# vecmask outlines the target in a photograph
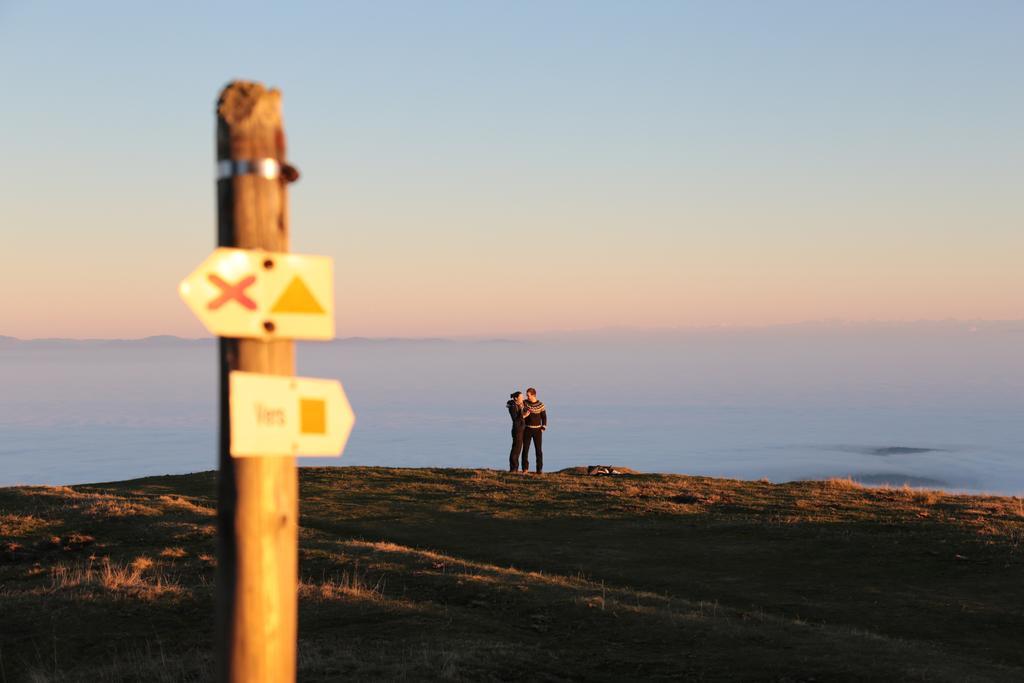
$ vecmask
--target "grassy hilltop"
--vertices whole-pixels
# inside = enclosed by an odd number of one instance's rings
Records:
[[[773,484],[669,475],[591,477],[567,474],[524,477],[486,470],[341,468],[301,470],[300,593],[300,679],[309,680],[404,678],[579,680],[686,679],[830,680],[898,679],[1024,681],[1024,504],[1017,498],[962,496],[903,489],[865,489],[844,481]],[[213,605],[215,472],[70,487],[0,488],[0,680],[202,680],[209,677]]]

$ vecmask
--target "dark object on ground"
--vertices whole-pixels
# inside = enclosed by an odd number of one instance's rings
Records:
[[[593,476],[619,475],[624,473],[624,472],[612,466],[602,465],[592,465],[587,467],[587,474]]]
[[[557,474],[601,476],[612,475],[636,475],[640,473],[630,468],[624,467],[605,465],[592,465],[588,466],[581,466],[566,468],[558,471]]]

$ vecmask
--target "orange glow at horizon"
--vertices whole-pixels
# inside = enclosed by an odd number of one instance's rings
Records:
[[[537,219],[534,229],[545,234],[540,247],[506,252],[493,234],[516,228],[500,226],[479,235],[469,226],[450,226],[444,235],[428,231],[395,242],[384,227],[357,237],[321,229],[328,239],[304,238],[301,250],[311,252],[314,242],[327,242],[320,251],[335,258],[338,336],[505,336],[523,333],[616,326],[659,327],[724,325],[753,326],[820,320],[1016,319],[1024,316],[1022,277],[1016,258],[1024,245],[1019,237],[1006,237],[1019,248],[994,249],[987,242],[928,240],[913,231],[902,234],[833,229],[826,234],[812,226],[754,232],[722,225],[704,231],[695,218],[632,232],[628,225],[586,216],[594,232],[570,230]],[[81,260],[78,250],[26,250],[4,257],[2,283],[6,293],[1,334],[19,337],[81,337],[126,338],[162,334],[203,337],[205,333],[176,296],[176,283],[210,248],[194,238],[162,250],[162,258],[150,262],[146,244],[124,246],[124,253],[142,253],[142,258],[120,258],[120,251],[103,252]],[[37,277],[42,262],[53,276]]]

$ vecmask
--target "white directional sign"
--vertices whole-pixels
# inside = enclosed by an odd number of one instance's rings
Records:
[[[334,332],[333,267],[329,257],[228,248],[218,248],[179,285],[180,296],[211,333],[224,337],[271,339],[333,339]]]
[[[230,425],[231,435],[230,453],[234,457],[261,456],[336,456],[341,454],[356,419],[341,384],[336,381],[232,371],[229,376]]]

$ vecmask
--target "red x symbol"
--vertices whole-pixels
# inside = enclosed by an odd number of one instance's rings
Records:
[[[231,285],[215,274],[208,274],[208,279],[221,290],[221,294],[215,299],[210,302],[208,306],[209,310],[216,310],[231,300],[235,300],[245,308],[251,310],[256,310],[257,304],[244,293],[244,290],[253,284],[256,279],[254,275],[246,277],[235,284]]]

